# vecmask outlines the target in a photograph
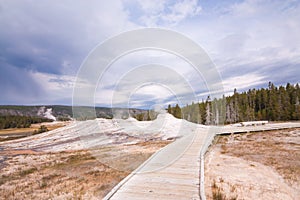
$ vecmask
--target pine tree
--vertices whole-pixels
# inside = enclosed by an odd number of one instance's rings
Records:
[[[180,108],[178,104],[177,103],[174,109],[174,112],[173,113],[174,117],[181,119],[182,117],[181,109]]]
[[[296,120],[300,120],[300,106],[299,97],[298,96],[296,97],[295,110],[294,119]]]
[[[172,114],[172,109],[170,103],[168,106],[167,112],[170,114]]]

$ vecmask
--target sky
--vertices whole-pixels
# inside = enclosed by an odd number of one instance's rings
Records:
[[[222,81],[223,92],[226,96],[231,94],[234,88],[241,92],[253,88],[267,87],[269,81],[279,85],[284,85],[288,82],[294,84],[300,81],[300,1],[292,0],[230,0],[226,1],[208,0],[115,0],[111,1],[93,0],[88,1],[82,0],[0,0],[0,104],[21,105],[72,105],[74,85],[78,80],[78,75],[86,60],[93,50],[107,40],[128,31],[144,28],[160,28],[178,32],[196,42],[208,55],[218,72]],[[156,106],[164,106],[177,103],[184,104],[204,99],[214,91],[209,91],[205,76],[198,76],[191,65],[179,57],[160,50],[141,50],[121,57],[109,66],[99,81],[94,92],[94,105],[99,106],[125,106],[141,108],[152,108]],[[180,98],[186,95],[188,90],[193,92],[193,99]]]

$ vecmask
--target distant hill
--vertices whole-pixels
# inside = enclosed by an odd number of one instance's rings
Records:
[[[60,119],[64,120],[69,118],[73,118],[73,110],[72,106],[54,105],[42,105],[30,106],[10,105],[0,105],[0,116],[26,116],[37,117],[35,116],[45,117],[51,119]],[[95,109],[97,118],[112,118],[114,113],[116,112],[120,114],[122,118],[128,118],[129,112],[132,117],[135,117],[139,115],[144,114],[148,112],[147,110],[137,109],[129,108],[131,109],[123,108],[116,108],[96,107]],[[91,111],[90,107],[75,107],[82,112],[82,117],[86,116],[84,112],[86,110]]]

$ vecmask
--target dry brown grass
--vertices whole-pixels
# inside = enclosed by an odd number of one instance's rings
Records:
[[[147,159],[150,155],[163,146],[167,144],[163,142],[147,142],[136,145],[122,145],[99,148],[88,151],[83,150],[79,151],[67,151],[56,153],[51,153],[28,151],[12,151],[2,152],[0,156],[6,156],[4,163],[0,164],[0,199],[53,199],[57,198],[66,199],[88,199],[95,198],[100,199],[133,170]]]
[[[234,195],[228,198],[223,190],[224,189],[219,186],[218,185],[215,180],[214,180],[211,186],[212,196],[212,200],[235,200],[239,197],[236,195]],[[231,186],[231,191],[232,193],[235,192],[235,186]],[[221,180],[220,182],[222,182]]]
[[[18,134],[30,133],[34,131],[35,130],[37,130],[37,128],[29,127],[31,128],[18,128],[2,129],[0,131],[0,135]]]
[[[38,131],[41,125],[45,125],[48,130],[49,131],[60,128],[70,123],[71,122],[58,122],[54,123],[48,122],[43,122],[45,123],[32,124],[31,127],[27,128],[19,128],[1,129],[0,132],[0,142],[5,141],[17,139],[29,136],[33,134]]]
[[[36,130],[38,130],[38,129],[41,125],[45,125],[48,129],[50,131],[55,129],[60,128],[71,122],[62,122],[60,123],[44,123],[32,124],[31,127],[27,128],[17,128],[1,129],[0,131],[0,135],[19,134],[23,134],[32,133]]]

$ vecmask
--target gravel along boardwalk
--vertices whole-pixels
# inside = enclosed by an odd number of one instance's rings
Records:
[[[190,134],[175,141],[159,151],[151,157],[141,166],[134,172],[117,185],[104,199],[181,199],[200,199],[199,193],[200,173],[200,154],[201,148],[207,136],[209,129],[199,128],[195,132],[195,134]]]

